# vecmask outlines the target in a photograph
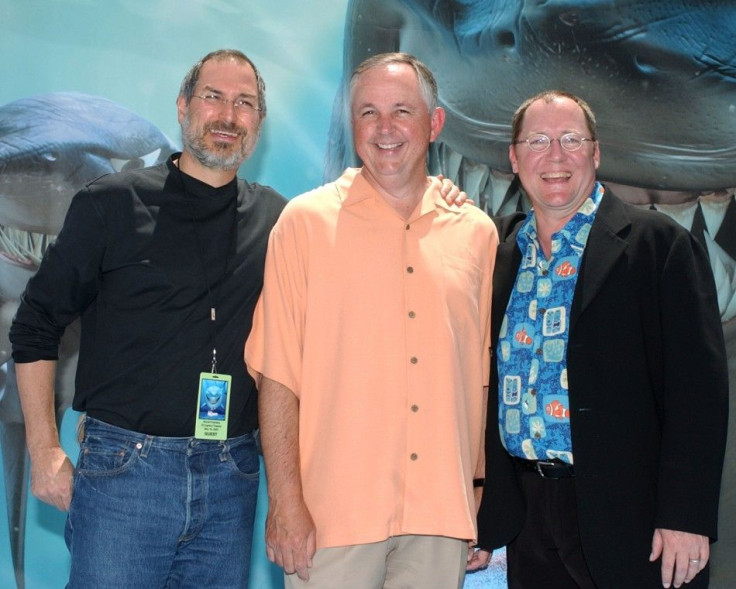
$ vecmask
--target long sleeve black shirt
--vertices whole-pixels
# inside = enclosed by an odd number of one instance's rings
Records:
[[[155,167],[102,177],[75,195],[59,237],[48,250],[36,275],[29,281],[10,331],[14,360],[18,363],[57,358],[59,340],[65,329],[76,317],[81,316],[81,339],[73,408],[110,424],[147,434],[167,436],[193,436],[200,372],[210,372],[213,346],[217,349],[217,372],[232,375],[228,437],[244,434],[257,427],[257,399],[254,383],[247,373],[243,359],[243,346],[250,330],[253,310],[262,287],[264,261],[269,233],[286,201],[270,188],[235,179],[227,185],[216,189],[180,172],[171,160]],[[217,308],[213,330],[210,308]]]

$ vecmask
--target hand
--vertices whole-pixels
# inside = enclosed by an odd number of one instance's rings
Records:
[[[661,556],[662,560],[661,571],[663,587],[668,588],[674,583],[675,588],[681,587],[683,583],[689,583],[707,564],[709,557],[709,541],[708,537],[691,533],[658,528],[654,532],[652,543],[652,550],[649,560],[654,561]]]
[[[74,467],[66,454],[60,446],[46,449],[34,450],[31,461],[31,493],[40,500],[53,506],[62,511],[68,511],[71,502]]]
[[[271,500],[267,516],[265,540],[268,559],[283,568],[286,574],[296,573],[304,582],[309,580],[309,569],[313,564],[313,557],[316,550],[316,528],[309,512],[303,500],[293,501],[281,507],[279,501]]]
[[[472,200],[469,199],[467,194],[459,189],[451,180],[445,178],[441,174],[436,177],[441,181],[440,193],[448,205],[455,205],[459,206],[465,203],[474,204]]]
[[[492,554],[493,553],[482,549],[477,550],[473,547],[469,547],[468,558],[467,560],[466,571],[475,571],[483,569],[489,565]]]

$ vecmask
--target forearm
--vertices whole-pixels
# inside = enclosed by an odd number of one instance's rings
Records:
[[[25,420],[27,444],[31,460],[31,489],[33,494],[41,500],[63,511],[69,510],[72,492],[73,465],[61,447],[55,418],[54,397],[54,386],[56,367],[56,361],[43,360],[35,362],[15,364],[21,405]]]
[[[263,377],[259,391],[259,419],[263,452],[267,475],[269,497],[271,501],[285,501],[302,498],[302,493],[299,450],[299,401],[292,391],[278,382]]]
[[[303,580],[309,580],[309,570],[316,547],[316,528],[303,498],[300,469],[299,438],[299,400],[287,387],[263,377],[259,391],[259,412],[261,435],[268,485],[269,507],[266,524],[266,548],[268,558],[283,568],[287,574],[295,573]]]
[[[56,423],[54,395],[54,386],[57,362],[49,360],[40,360],[35,362],[25,363],[16,363],[15,368],[21,405],[26,426],[26,436],[28,449],[32,460],[40,452],[47,449],[60,447],[59,435]]]

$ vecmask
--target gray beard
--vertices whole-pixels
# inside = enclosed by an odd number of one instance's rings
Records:
[[[238,169],[242,162],[246,159],[246,155],[242,153],[242,150],[226,155],[211,152],[199,142],[189,144],[185,139],[184,144],[184,149],[192,155],[204,166],[208,168],[225,170],[229,171]]]
[[[184,150],[188,152],[204,166],[211,169],[218,169],[228,171],[237,170],[243,162],[249,158],[256,146],[260,133],[260,127],[254,132],[254,136],[246,137],[242,145],[232,152],[222,152],[214,151],[207,146],[202,138],[191,133],[189,121],[186,117],[182,125],[182,141]]]

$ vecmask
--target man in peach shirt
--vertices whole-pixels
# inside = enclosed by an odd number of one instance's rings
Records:
[[[267,557],[284,568],[287,587],[407,586],[418,587],[462,587],[469,543],[476,539],[473,478],[482,472],[482,445],[488,377],[491,285],[497,233],[489,217],[472,206],[450,206],[441,198],[438,179],[426,176],[427,146],[438,137],[444,122],[444,111],[437,107],[437,84],[426,66],[408,54],[383,54],[369,59],[356,69],[349,87],[354,145],[364,167],[347,170],[338,180],[290,201],[270,237],[263,292],[245,350],[246,362],[259,387],[259,413],[270,500],[266,529]]]

